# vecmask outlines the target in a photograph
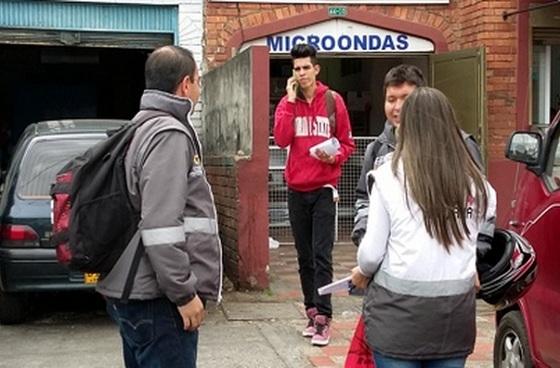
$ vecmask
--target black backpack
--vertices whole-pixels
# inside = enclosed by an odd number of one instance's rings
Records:
[[[332,135],[335,136],[336,126],[336,109],[335,92],[331,90],[327,90],[325,94],[327,111],[331,132]]]
[[[53,231],[52,242],[55,247],[58,261],[72,270],[91,273],[107,274],[115,264],[137,230],[137,226],[140,220],[140,211],[133,206],[130,200],[126,183],[125,167],[124,163],[127,150],[137,128],[146,121],[165,114],[154,111],[146,111],[141,113],[130,123],[113,132],[108,132],[109,137],[93,146],[84,153],[68,162],[57,174],[55,182],[51,187],[50,194],[53,200]],[[143,247],[139,246],[134,263],[138,263]]]

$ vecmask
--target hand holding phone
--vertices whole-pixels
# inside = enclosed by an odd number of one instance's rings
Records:
[[[298,86],[297,77],[295,72],[293,72],[292,77],[289,78],[287,82],[286,89],[289,101],[294,102],[297,96],[297,90]]]

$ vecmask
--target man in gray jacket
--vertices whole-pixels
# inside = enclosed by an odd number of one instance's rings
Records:
[[[112,270],[100,280],[96,289],[106,297],[108,311],[119,327],[122,339],[124,360],[127,368],[136,367],[196,367],[198,329],[205,316],[205,300],[220,300],[222,275],[221,252],[214,201],[203,169],[200,142],[190,120],[191,112],[200,95],[200,79],[195,61],[190,51],[176,46],[166,46],[156,50],[148,57],[145,67],[146,88],[141,99],[140,111],[132,121],[144,121],[148,113],[153,115],[137,129],[125,157],[126,180],[131,201],[142,215],[137,232]],[[128,302],[121,299],[129,273],[134,277]],[[138,249],[143,252],[136,273],[129,272]]]
[[[394,152],[396,143],[395,130],[400,122],[400,112],[405,99],[417,87],[425,86],[426,82],[422,72],[417,66],[402,64],[389,70],[385,76],[384,85],[384,91],[385,101],[384,108],[387,120],[382,134],[373,142],[367,146],[364,156],[364,161],[356,190],[356,196],[354,226],[351,237],[354,244],[358,246],[366,231],[369,205],[367,172],[378,167],[385,162],[388,153]],[[472,135],[462,131],[463,138],[469,152],[478,166],[482,168],[482,157],[477,143]],[[493,227],[487,230],[493,234]]]

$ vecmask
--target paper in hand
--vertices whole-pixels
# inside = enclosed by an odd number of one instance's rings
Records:
[[[351,283],[351,275],[339,280],[335,281],[322,287],[318,288],[318,294],[321,295],[325,295],[340,291],[346,291],[348,292],[351,288],[352,284]]]
[[[340,148],[340,144],[338,140],[334,137],[313,146],[309,149],[309,152],[311,156],[318,159],[316,152],[317,150],[321,150],[331,156],[336,154]]]

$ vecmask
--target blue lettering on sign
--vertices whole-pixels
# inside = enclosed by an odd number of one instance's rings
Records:
[[[281,49],[281,43],[282,39],[279,37],[267,37],[266,42],[267,40],[267,47],[272,51],[276,51]]]
[[[360,35],[362,36],[355,35],[354,38],[354,48],[355,50],[366,51],[367,49],[367,35]]]
[[[369,50],[378,50],[381,46],[381,39],[379,36],[375,35],[370,35],[369,38],[369,42],[368,47],[369,45]]]
[[[292,38],[292,47],[297,44],[306,42],[305,41],[305,37],[300,35],[297,35]]]
[[[324,50],[325,50],[329,51],[335,48],[335,40],[333,36],[327,35],[325,36],[324,36],[321,43],[323,51]]]
[[[406,35],[400,34],[402,35],[397,36],[397,44],[398,42],[397,48],[400,50],[405,50],[409,48],[408,36]]]
[[[340,37],[339,37],[337,42],[339,50],[349,50],[351,46],[352,39],[348,36],[344,36],[344,35]]]
[[[395,48],[392,38],[393,37],[387,36],[386,35],[383,45],[383,50],[385,50],[389,49],[394,50]]]
[[[320,49],[319,45],[320,39],[320,37],[316,35],[309,35],[307,38],[307,43],[317,49]]]
[[[389,51],[394,50],[405,51],[409,49],[410,45],[409,36],[405,34],[391,35],[364,34],[351,36],[345,35],[336,36],[327,34],[321,35],[310,34],[310,35],[297,34],[292,36],[267,36],[266,43],[271,52],[289,52],[295,44],[306,43],[314,47],[319,51],[329,51],[337,49],[343,51]]]

